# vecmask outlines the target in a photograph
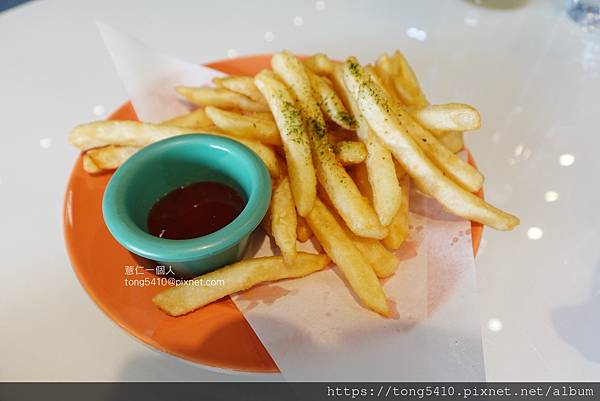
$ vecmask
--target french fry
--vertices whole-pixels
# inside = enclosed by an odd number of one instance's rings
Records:
[[[257,118],[259,118],[270,121],[274,122],[275,120],[271,111],[265,112],[255,112],[243,110],[239,110],[243,115],[250,116]]]
[[[372,191],[372,204],[382,225],[387,226],[397,212],[400,207],[401,197],[400,189],[394,167],[393,159],[390,151],[384,147],[377,135],[373,132],[364,118],[356,103],[348,93],[345,94],[350,104],[350,108],[355,118],[358,138],[364,143],[367,149],[367,155],[365,162]],[[343,69],[342,65],[338,65],[334,72],[334,80],[339,82],[339,88],[347,93],[347,89],[343,81]]]
[[[373,200],[373,195],[371,186],[368,180],[368,173],[365,164],[361,163],[351,167],[350,172],[353,179],[363,196],[365,196],[371,203]]]
[[[301,114],[296,106],[293,98],[287,87],[276,78],[273,73],[265,70],[258,74],[255,78],[256,85],[266,99],[271,109],[280,132],[286,159],[291,188],[298,214],[305,216],[312,209],[316,194],[316,188],[317,182],[311,154],[310,141],[305,131]]]
[[[377,59],[373,70],[374,74],[378,79],[378,83],[383,87],[392,98],[394,100],[399,102],[404,103],[398,94],[396,90],[394,78],[397,72],[394,70],[394,66],[391,59],[387,54],[384,54]],[[370,75],[373,77],[373,74]]]
[[[198,108],[198,109],[162,122],[161,125],[182,127],[185,128],[204,128],[212,126],[213,124],[206,114],[203,108]]]
[[[414,118],[424,127],[435,133],[441,131],[470,131],[479,129],[481,125],[481,118],[479,112],[471,106],[465,104],[455,103],[448,103],[450,104],[430,105],[412,111]]]
[[[413,70],[408,62],[402,54],[397,50],[392,57],[392,63],[394,64],[394,68],[397,72],[394,76],[395,87],[398,94],[403,101],[408,106],[412,106],[420,108],[429,104],[420,87],[419,83]]]
[[[325,255],[318,255],[299,252],[295,262],[291,265],[286,264],[280,256],[265,257],[245,260],[226,266],[191,280],[201,283],[208,282],[223,284],[207,286],[189,283],[164,290],[153,297],[152,301],[156,306],[169,315],[174,316],[180,316],[186,314],[224,297],[231,294],[248,289],[260,283],[285,279],[302,277],[323,269],[329,264],[330,259]]]
[[[400,208],[388,227],[389,233],[387,237],[383,239],[383,243],[388,249],[395,250],[399,249],[408,236],[409,232],[409,210],[410,188],[410,179],[409,175],[402,171],[400,166],[397,166],[396,170],[399,177],[399,182],[401,187],[402,199]]]
[[[312,231],[308,225],[306,221],[302,216],[298,215],[297,218],[297,237],[298,241],[303,242],[305,242],[309,240],[313,235]]]
[[[476,221],[500,230],[509,230],[519,224],[519,219],[490,205],[475,195],[463,189],[443,173],[428,157],[405,128],[413,123],[412,117],[406,112],[397,113],[393,110],[390,97],[377,85],[373,82],[355,58],[351,57],[346,62],[344,68],[344,78],[346,85],[366,120],[382,141],[393,153],[396,158],[422,191],[437,199],[444,207],[453,213],[464,218]]]
[[[318,99],[319,104],[322,111],[329,119],[333,121],[341,127],[349,130],[353,129],[355,123],[353,117],[346,109],[342,101],[338,96],[334,89],[325,80],[325,79],[307,70],[307,75],[311,83],[315,95]]]
[[[399,74],[397,63],[396,67],[390,58],[386,53],[377,59],[375,70],[381,84],[394,101],[406,104],[400,97],[396,90],[395,79],[394,77]],[[446,147],[450,152],[455,153],[463,148],[464,145],[461,132],[449,132],[434,130],[431,132],[436,136],[440,143]],[[431,128],[434,122],[430,116],[423,116],[419,115],[419,110],[426,109],[433,106],[428,106],[424,96],[419,95],[423,99],[420,101],[409,100],[415,97],[406,92],[404,97],[410,103],[418,103],[424,105],[421,109],[413,107],[410,109],[414,117],[424,126]],[[418,91],[420,91],[420,87],[417,87]],[[413,74],[413,78],[416,79]]]
[[[252,150],[263,162],[267,168],[272,178],[277,178],[281,176],[281,166],[276,153],[272,147],[263,144],[257,141],[248,139],[244,139],[227,136],[231,139],[235,140],[243,144]]]
[[[354,141],[337,141],[334,146],[334,151],[339,161],[345,166],[357,164],[364,162],[367,157],[367,150],[365,146],[362,142]]]
[[[272,213],[271,208],[272,202],[269,206],[265,215],[261,221],[260,225],[263,230],[266,234],[272,238],[273,238],[272,225]],[[275,186],[274,184],[273,187]]]
[[[272,145],[281,146],[281,137],[274,121],[259,117],[255,117],[250,115],[245,115],[230,111],[222,110],[212,106],[207,106],[205,109],[206,114],[219,129],[232,136],[247,139],[254,139],[266,144]]]
[[[375,212],[361,194],[350,177],[336,157],[328,138],[325,122],[313,94],[309,79],[302,63],[294,56],[286,52],[280,52],[273,56],[271,62],[273,69],[292,90],[298,100],[311,139],[312,153],[315,161],[318,180],[323,186],[341,216],[352,231],[358,235],[378,239],[384,238],[387,234],[387,230],[380,222]]]
[[[355,245],[367,261],[375,273],[379,278],[385,278],[393,275],[399,265],[399,259],[392,253],[379,241],[374,239],[359,237],[353,234],[351,231],[347,230],[347,234],[352,240]]]
[[[289,182],[286,176],[279,184],[276,188],[273,193],[271,204],[271,231],[276,244],[280,249],[285,262],[289,264],[293,263],[296,257],[297,219],[296,211]]]
[[[320,75],[329,75],[333,72],[334,62],[331,61],[328,56],[322,53],[317,53],[303,60],[304,65],[310,69],[313,73]]]
[[[113,170],[119,167],[132,155],[140,149],[136,147],[118,146],[109,145],[105,147],[88,150],[85,155],[92,163],[96,170],[89,171],[86,169],[86,165],[84,162],[84,169],[89,172],[98,172],[104,170]]]
[[[450,177],[459,185],[470,192],[476,192],[482,187],[484,179],[480,172],[445,146],[432,134],[415,121],[405,110],[403,110],[396,104],[397,107],[392,106],[396,114],[405,116],[403,125],[405,130],[414,138],[416,142],[424,151],[427,156],[445,173]]]
[[[454,153],[458,152],[464,148],[464,144],[463,133],[459,131],[450,131],[446,132],[443,132],[437,137],[438,141],[444,145],[448,150]]]
[[[200,106],[213,106],[224,109],[241,109],[251,111],[259,111],[261,112],[268,111],[268,107],[245,96],[225,88],[199,87],[195,87],[177,86],[176,91],[188,101],[193,104]]]
[[[135,121],[121,121],[111,120],[109,121],[99,121],[82,124],[75,127],[72,131],[69,137],[69,143],[80,150],[85,151],[94,148],[98,148],[111,145],[120,146],[137,147],[141,148],[157,141],[174,136],[193,132],[193,129],[180,127],[165,126]]]
[[[213,83],[219,87],[225,88],[237,93],[244,95],[256,102],[267,106],[267,102],[255,85],[253,77],[232,75],[232,76],[214,78]]]
[[[160,140],[188,133],[194,133],[195,129],[154,124],[135,121],[124,121],[110,120],[108,121],[99,121],[78,125],[72,131],[69,137],[70,144],[83,151],[112,145],[117,146],[141,148]],[[221,132],[204,129],[202,134],[209,134],[227,137],[245,145],[255,152],[262,160],[273,177],[279,177],[280,170],[275,151],[268,146],[253,140],[234,138]]]
[[[441,143],[437,139],[433,134],[423,127],[414,119],[410,119],[410,123],[405,127],[408,132],[431,159],[439,167],[459,184],[470,192],[477,192],[481,187],[483,183],[483,176],[472,166],[451,151]],[[374,84],[379,86],[382,91],[386,91],[385,87],[380,83],[377,74],[368,68],[365,68]],[[398,101],[394,101],[394,97],[387,93],[391,100],[391,106],[396,114],[401,113],[405,111]],[[421,91],[418,85],[415,90]]]
[[[364,257],[379,278],[385,278],[391,276],[396,270],[399,264],[398,258],[384,247],[380,241],[370,238],[360,237],[351,232],[347,226],[333,208],[331,202],[323,191],[319,190],[318,193],[319,197],[334,217],[347,236],[351,239],[354,244]],[[366,169],[363,169],[364,173],[364,179],[367,180]]]
[[[410,177],[404,173],[396,161],[396,171],[401,190],[401,201],[400,208],[387,227],[389,232],[387,236],[382,241],[385,246],[391,250],[397,250],[408,236],[408,218],[410,190]],[[351,174],[358,187],[363,195],[372,201],[372,190],[368,178],[368,173],[364,164],[359,164],[352,167]]]
[[[95,165],[94,161],[87,154],[83,154],[82,159],[82,164],[84,171],[85,171],[90,174],[94,174],[98,173],[102,171],[102,169]]]
[[[385,316],[389,312],[384,292],[375,273],[368,262],[337,221],[334,216],[317,197],[314,207],[306,217],[307,222],[327,254],[340,269],[353,291],[365,306]]]

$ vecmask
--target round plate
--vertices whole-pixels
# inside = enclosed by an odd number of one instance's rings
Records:
[[[228,297],[181,317],[170,317],[158,310],[151,301],[152,297],[164,288],[159,285],[150,285],[143,287],[125,285],[125,279],[152,279],[157,277],[141,268],[134,270],[141,263],[115,241],[108,231],[102,218],[101,205],[103,192],[112,174],[90,175],[83,170],[81,156],[72,170],[66,193],[64,209],[64,225],[65,241],[73,268],[80,282],[99,308],[127,332],[150,346],[166,353],[206,367],[238,372],[273,373],[280,371],[242,314]],[[253,75],[270,65],[270,55],[262,55],[215,62],[206,66],[231,74]],[[126,103],[111,116],[111,120],[138,120],[130,103]],[[473,253],[477,252],[482,232],[481,224],[472,223]],[[469,163],[473,162],[469,154]]]

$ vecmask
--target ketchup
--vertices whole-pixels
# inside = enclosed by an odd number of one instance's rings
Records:
[[[226,185],[216,182],[197,182],[176,189],[168,193],[154,204],[149,212],[147,222],[148,232],[157,237],[176,240],[181,240],[195,238],[210,234],[224,227],[234,220],[244,209],[245,201],[235,190]]]

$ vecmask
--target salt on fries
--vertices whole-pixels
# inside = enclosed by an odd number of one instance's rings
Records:
[[[272,72],[264,71],[255,76],[255,83],[266,99],[274,115],[282,140],[295,203],[299,214],[304,217],[312,208],[316,195],[316,177],[312,159],[308,135],[305,131],[301,114],[295,105],[294,100],[288,88],[276,78]]]
[[[315,97],[307,74],[302,63],[294,56],[286,52],[274,54],[271,61],[274,72],[292,89],[297,99],[299,107],[304,118],[307,130],[311,140],[312,151],[318,179],[337,209],[341,216],[352,231],[358,235],[372,238],[381,239],[387,235],[387,230],[380,222],[373,209],[359,192],[355,184],[335,155],[327,135],[327,127]]]
[[[301,60],[286,51],[274,55],[271,61],[272,70],[263,70],[254,77],[232,76],[213,79],[214,87],[175,87],[180,95],[199,108],[156,125],[135,121],[98,121],[74,127],[69,139],[71,143],[83,152],[83,168],[90,173],[116,169],[138,150],[159,140],[188,133],[204,133],[228,137],[247,146],[261,158],[271,174],[274,188],[270,206],[261,226],[279,248],[282,256],[249,259],[221,268],[158,294],[152,300],[160,309],[172,316],[183,315],[228,295],[247,289],[261,282],[300,277],[324,269],[332,259],[361,304],[384,316],[388,314],[387,302],[379,279],[393,275],[400,262],[392,252],[400,247],[409,234],[409,196],[411,184],[436,199],[451,213],[502,230],[512,229],[520,222],[517,218],[492,206],[473,194],[481,188],[484,176],[454,153],[463,147],[463,132],[480,129],[481,117],[476,109],[466,104],[454,103],[431,105],[423,93],[412,68],[400,52],[379,57],[373,65],[362,66],[352,56],[344,63],[334,61],[321,53]],[[318,255],[299,252],[295,244],[307,241],[314,236],[326,253]],[[225,285],[211,287],[194,285],[207,280],[217,280]]]
[[[419,189],[438,200],[443,206],[456,215],[481,223],[500,230],[510,230],[520,223],[518,218],[496,208],[466,190],[440,170],[427,155],[408,131],[415,128],[424,129],[398,104],[392,105],[392,100],[388,94],[372,80],[355,58],[351,57],[346,62],[344,66],[344,79],[347,86],[365,118],[379,137],[393,153],[402,166],[415,182]]]
[[[381,223],[386,226],[390,223],[393,217],[397,212],[400,207],[401,193],[393,163],[393,159],[389,150],[385,148],[379,139],[373,132],[359,110],[356,102],[350,95],[347,90],[343,81],[342,65],[336,65],[334,72],[334,80],[338,83],[338,87],[344,92],[344,96],[349,104],[356,121],[356,132],[358,137],[365,145],[367,149],[367,156],[365,161],[365,165],[368,173],[372,191],[372,203]]]

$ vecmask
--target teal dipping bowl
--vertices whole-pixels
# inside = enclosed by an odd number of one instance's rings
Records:
[[[124,247],[138,256],[155,261],[160,265],[170,266],[177,275],[184,278],[191,278],[239,260],[246,250],[250,237],[265,215],[271,198],[271,180],[265,165],[255,153],[245,146],[231,139],[207,134],[187,134],[159,141],[135,153],[113,174],[104,194],[102,206],[104,220],[112,236]],[[155,237],[147,232],[147,218],[150,209],[159,199],[174,189],[199,181],[220,182],[236,190],[247,201],[244,209],[230,224],[206,236],[184,240],[172,240]]]

